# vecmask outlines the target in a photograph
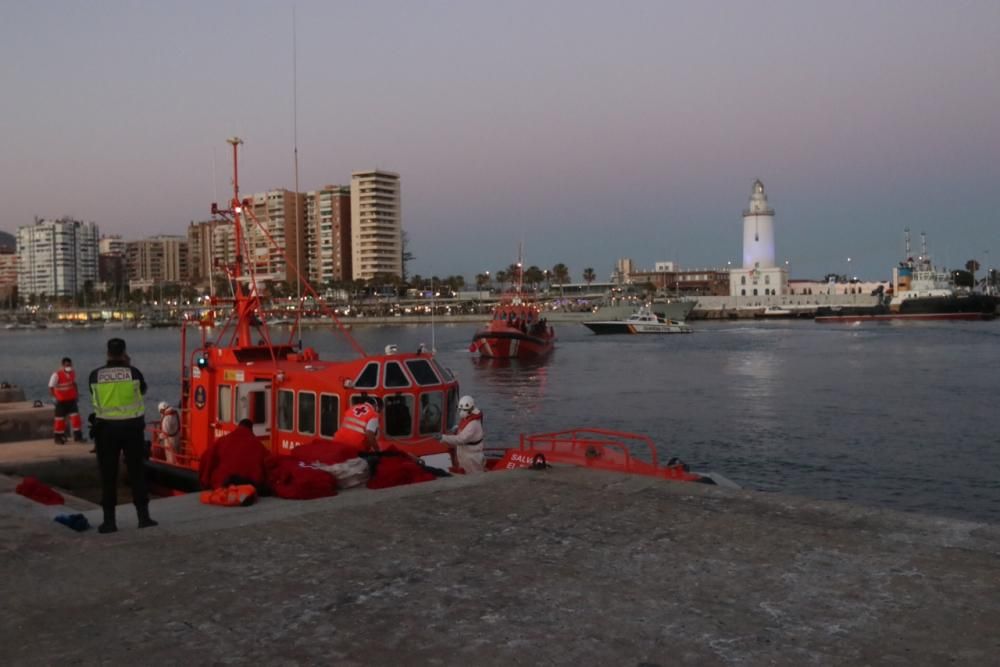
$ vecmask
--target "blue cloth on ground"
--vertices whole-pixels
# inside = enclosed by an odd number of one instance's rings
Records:
[[[88,530],[91,526],[85,515],[79,513],[70,515],[62,514],[54,517],[54,521],[65,525],[78,532],[82,532]]]

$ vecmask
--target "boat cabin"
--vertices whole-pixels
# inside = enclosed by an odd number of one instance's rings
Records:
[[[172,462],[195,472],[203,453],[218,438],[232,431],[243,418],[252,421],[254,432],[273,454],[280,455],[318,438],[331,439],[339,427],[342,414],[348,407],[375,397],[382,402],[380,438],[419,456],[442,448],[434,438],[457,424],[458,382],[450,371],[425,352],[400,353],[391,345],[383,355],[334,362],[321,360],[311,347],[299,351],[291,345],[217,348],[209,344],[194,350],[190,358],[190,374],[183,388],[181,445]],[[166,462],[169,454],[154,443],[152,459]]]

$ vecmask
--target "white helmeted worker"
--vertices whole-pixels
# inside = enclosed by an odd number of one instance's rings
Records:
[[[177,409],[172,407],[166,402],[160,402],[158,406],[160,417],[159,432],[159,444],[163,447],[164,457],[167,462],[173,463],[175,459],[175,455],[179,453],[180,441],[180,428],[179,413]]]
[[[441,436],[441,440],[454,453],[458,466],[468,474],[484,472],[484,449],[483,442],[485,437],[482,412],[476,407],[473,397],[466,395],[461,398],[458,404],[458,414],[460,421],[453,434],[446,434]]]

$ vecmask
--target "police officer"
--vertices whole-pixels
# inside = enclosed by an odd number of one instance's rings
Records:
[[[142,373],[130,364],[124,339],[112,338],[107,342],[107,364],[91,372],[89,379],[92,403],[95,413],[94,436],[102,486],[103,523],[97,528],[101,534],[117,531],[115,512],[117,500],[117,474],[120,455],[124,453],[132,493],[140,528],[156,526],[157,522],[150,518],[144,470],[144,395],[147,388]]]

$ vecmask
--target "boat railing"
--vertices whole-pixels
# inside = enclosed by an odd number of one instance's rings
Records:
[[[656,447],[652,439],[647,436],[625,432],[596,428],[578,428],[555,432],[520,436],[519,449],[509,450],[505,458],[505,465],[497,465],[497,469],[521,467],[537,467],[539,457],[545,464],[556,463],[677,480],[689,481],[698,479],[699,475],[689,472],[682,463],[674,463],[661,467]]]
[[[647,436],[604,429],[590,428],[579,428],[549,433],[526,435],[522,434],[520,440],[521,448],[552,453],[556,455],[567,454],[576,457],[582,455],[585,460],[600,460],[629,467],[637,463],[658,467],[658,455],[652,439]],[[648,454],[648,461],[644,461],[633,456],[633,450],[635,446],[643,447]]]

